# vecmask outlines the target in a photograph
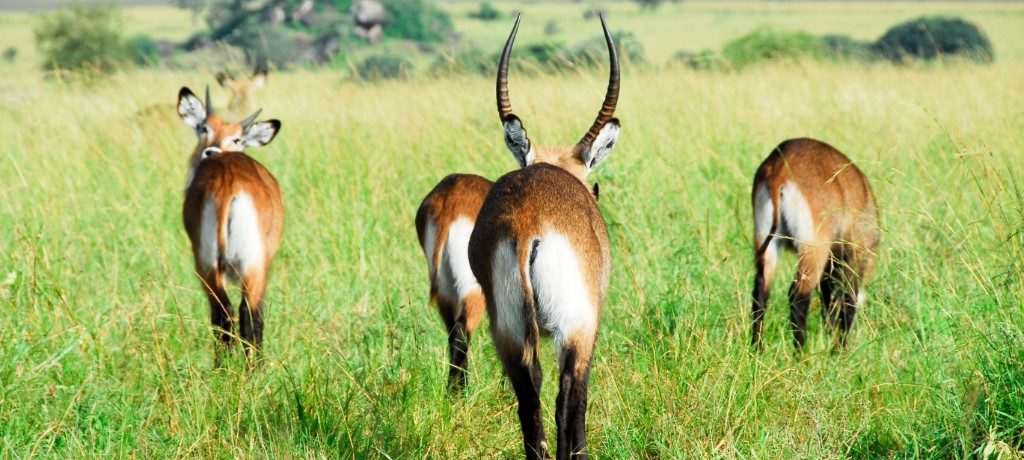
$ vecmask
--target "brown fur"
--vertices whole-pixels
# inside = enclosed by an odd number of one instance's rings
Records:
[[[190,180],[185,191],[185,198],[182,211],[184,226],[192,245],[196,269],[207,295],[211,310],[211,321],[223,346],[217,348],[216,360],[219,366],[222,351],[234,341],[231,332],[234,322],[239,322],[241,336],[248,356],[261,347],[263,331],[263,302],[271,261],[279,246],[283,227],[283,201],[277,181],[264,166],[240,151],[246,145],[264,145],[272,140],[280,128],[280,121],[270,120],[256,125],[273,131],[257,131],[257,133],[271,133],[265,138],[261,135],[242,141],[244,129],[241,123],[229,123],[212,113],[207,90],[207,104],[194,110],[189,108],[201,105],[192,93],[188,88],[182,88],[179,94],[179,115],[195,129],[199,140],[190,158]],[[243,192],[251,198],[259,229],[264,259],[259,267],[247,267],[244,273],[229,272],[233,269],[224,259],[228,244],[227,238],[231,204]],[[212,202],[216,217],[217,245],[216,260],[211,267],[203,267],[200,254],[203,234],[203,213],[207,202]],[[226,277],[240,281],[242,292],[238,319],[234,318],[233,306],[226,292]],[[254,121],[255,113],[249,120]]]
[[[877,209],[871,188],[862,172],[843,154],[828,144],[816,140],[803,138],[788,140],[776,147],[760,166],[755,175],[752,191],[752,201],[763,184],[768,190],[774,210],[772,229],[767,235],[755,234],[754,240],[757,274],[755,282],[753,344],[759,348],[762,319],[776,263],[774,258],[765,256],[771,243],[800,249],[800,266],[790,293],[792,308],[791,317],[797,349],[803,345],[807,306],[811,292],[823,284],[823,312],[827,321],[838,320],[841,328],[837,346],[845,344],[846,333],[852,324],[858,291],[873,270],[879,238]],[[787,183],[795,183],[807,203],[813,222],[813,240],[796,242],[775,233],[780,231],[782,188]],[[842,306],[834,305],[832,295],[846,290]]]
[[[613,117],[618,98],[620,77],[617,54],[612,37],[602,15],[601,23],[609,53],[610,75],[604,102],[592,126],[573,148],[552,148],[534,147],[521,120],[513,112],[508,89],[509,58],[522,16],[518,16],[506,42],[499,62],[496,84],[497,109],[504,128],[505,143],[522,168],[498,179],[487,196],[470,239],[470,265],[485,294],[493,339],[506,373],[516,394],[525,455],[528,459],[548,457],[548,447],[540,412],[540,394],[543,377],[539,358],[539,311],[590,308],[592,312],[584,313],[574,310],[575,319],[562,318],[552,327],[559,336],[559,391],[556,399],[557,455],[559,459],[586,458],[586,418],[589,375],[601,309],[607,292],[611,268],[609,243],[605,222],[596,203],[597,189],[586,186],[587,174],[610,154],[618,138],[620,123]],[[581,282],[587,291],[588,306],[539,303],[562,301],[554,297],[535,296],[533,284],[547,275],[548,266],[534,273],[534,261],[547,250],[543,240],[552,232],[564,238],[579,265]],[[498,304],[495,285],[502,285],[505,293],[511,280],[494,280],[495,254],[507,242],[512,245],[517,267],[502,267],[502,270],[517,270],[523,300],[522,305]]]
[[[426,251],[427,225],[432,221],[437,228],[433,247],[433,254],[429,255],[430,263],[430,298],[437,306],[449,336],[449,347],[451,366],[449,377],[449,388],[458,389],[464,386],[469,341],[483,317],[485,306],[484,296],[479,287],[464,299],[450,299],[443,296],[438,286],[444,246],[451,224],[460,218],[464,217],[475,223],[481,206],[491,187],[491,181],[477,175],[461,174],[451,174],[440,181],[421,203],[416,216],[416,228],[421,247]]]
[[[261,164],[241,152],[223,152],[205,159],[197,167],[193,181],[186,191],[183,213],[184,225],[190,239],[196,260],[196,269],[210,298],[212,318],[225,347],[232,342],[231,329],[234,322],[232,307],[225,290],[226,284],[225,276],[241,279],[242,299],[240,306],[241,337],[245,341],[247,354],[262,345],[263,303],[271,262],[280,244],[284,217],[283,201],[277,181]],[[202,210],[206,200],[212,199],[217,210],[218,224],[219,254],[227,248],[224,238],[231,201],[242,191],[250,196],[257,211],[264,257],[263,267],[250,269],[247,273],[229,273],[220,261],[212,271],[205,272],[199,263]]]

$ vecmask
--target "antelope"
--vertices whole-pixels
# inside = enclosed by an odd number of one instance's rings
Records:
[[[465,387],[469,340],[484,315],[484,296],[469,264],[468,248],[470,235],[473,229],[481,206],[492,184],[489,180],[476,175],[453,174],[443,178],[423,200],[416,214],[416,228],[420,243],[427,261],[431,301],[436,304],[447,331],[450,362],[448,384],[449,390],[459,390]]]
[[[184,226],[191,242],[196,272],[203,284],[209,303],[214,331],[222,347],[217,347],[216,361],[219,366],[221,351],[229,349],[232,342],[233,307],[225,289],[226,279],[241,284],[241,298],[239,309],[240,334],[247,357],[260,350],[263,334],[263,302],[270,264],[280,242],[283,225],[283,202],[277,181],[265,167],[241,151],[246,147],[267,145],[275,137],[281,125],[277,119],[255,123],[259,110],[238,123],[228,123],[215,115],[207,87],[205,105],[187,88],[181,88],[178,99],[178,112],[183,121],[195,130],[198,141],[191,158],[183,208]]]
[[[613,117],[619,94],[619,64],[614,43],[602,16],[601,21],[608,50],[611,70],[604,103],[590,129],[575,146],[548,148],[533,145],[519,117],[512,112],[507,83],[509,57],[521,18],[517,17],[500,59],[497,77],[497,105],[507,147],[522,168],[497,179],[484,201],[469,243],[470,267],[483,288],[493,341],[516,395],[526,458],[546,458],[548,449],[541,418],[540,394],[542,375],[538,353],[540,331],[552,336],[559,351],[559,392],[556,400],[557,458],[587,457],[585,430],[589,375],[601,310],[607,291],[611,269],[610,248],[605,222],[586,181],[589,173],[609,156],[618,138],[621,124]]]
[[[251,77],[247,79],[241,78],[236,78],[223,72],[217,73],[216,78],[217,82],[223,87],[230,90],[231,94],[228,105],[228,109],[233,112],[238,112],[249,110],[253,104],[253,95],[256,90],[263,88],[266,82],[268,71],[265,65],[257,65]]]
[[[812,139],[803,138],[784,141],[773,150],[758,168],[753,181],[752,196],[756,272],[753,293],[752,346],[760,350],[764,314],[768,304],[771,281],[777,265],[779,247],[795,251],[799,258],[799,269],[789,291],[790,318],[795,348],[799,351],[805,343],[807,317],[812,293],[820,284],[823,317],[826,327],[834,328],[838,322],[839,332],[832,351],[843,350],[856,313],[865,300],[864,284],[875,267],[875,254],[879,242],[878,215],[872,190],[865,176],[845,155],[826,143]]]

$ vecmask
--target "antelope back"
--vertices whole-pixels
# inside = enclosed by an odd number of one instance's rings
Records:
[[[788,241],[805,241],[816,244],[828,244],[839,239],[868,245],[870,250],[877,242],[877,211],[872,190],[864,174],[850,159],[829,144],[814,139],[800,138],[785,141],[778,145],[758,168],[754,179],[752,198],[759,235],[763,235],[769,226],[768,219],[775,220],[780,228],[776,230],[792,238]]]
[[[417,234],[426,259],[431,283],[431,293],[436,296],[440,291],[466,291],[477,283],[471,272],[463,273],[469,270],[468,266],[460,269],[459,265],[468,263],[468,242],[470,234],[476,222],[481,207],[492,185],[491,181],[477,175],[461,174],[453,174],[443,178],[424,199],[419,207],[416,217]],[[456,302],[465,296],[465,292],[440,292],[450,302]],[[447,249],[450,265],[447,276],[440,275],[443,270],[442,264]],[[450,278],[446,284],[458,284],[459,288],[439,285],[439,277]]]

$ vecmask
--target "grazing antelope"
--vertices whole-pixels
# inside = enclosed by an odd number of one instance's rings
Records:
[[[204,285],[211,310],[211,320],[218,338],[225,349],[232,344],[233,307],[225,289],[225,277],[241,284],[242,298],[239,307],[240,334],[248,356],[261,347],[263,328],[263,301],[270,263],[279,245],[283,226],[283,203],[277,181],[265,167],[242,152],[245,147],[266,145],[275,137],[281,125],[277,119],[254,123],[259,110],[238,123],[227,123],[214,114],[207,87],[205,106],[187,87],[179,91],[178,112],[184,122],[194,129],[199,141],[192,155],[183,209],[184,225],[191,242],[195,261],[195,269]],[[221,350],[219,346],[216,359],[219,365]]]
[[[231,91],[228,107],[229,110],[236,113],[244,111],[250,110],[253,105],[253,96],[256,90],[263,88],[267,80],[268,71],[265,64],[258,64],[254,69],[252,76],[247,79],[243,78],[236,78],[223,72],[217,73],[216,78],[217,82],[223,87]]]
[[[503,124],[505,143],[522,168],[506,174],[495,182],[482,207],[470,241],[470,264],[484,291],[493,341],[516,394],[526,458],[546,458],[548,449],[541,418],[540,396],[542,373],[537,351],[540,331],[550,334],[559,348],[560,379],[555,411],[558,458],[586,457],[585,421],[589,376],[601,308],[606,295],[611,268],[609,242],[605,222],[586,183],[587,175],[612,152],[621,129],[618,120],[613,117],[619,93],[619,67],[615,45],[602,17],[602,26],[609,54],[611,70],[605,100],[592,126],[575,146],[567,148],[546,148],[532,145],[520,119],[512,111],[507,84],[509,57],[519,24],[518,16],[500,58],[497,80],[498,113]]]
[[[430,282],[430,298],[437,305],[448,334],[450,363],[448,384],[451,391],[465,388],[468,359],[468,344],[484,313],[484,297],[479,284],[470,269],[468,251],[469,239],[482,204],[493,183],[478,175],[453,174],[444,178],[423,200],[416,215],[416,226],[420,244],[426,257]]]
[[[794,250],[799,256],[799,269],[790,288],[791,321],[795,347],[801,349],[805,341],[807,316],[812,292],[821,285],[822,313],[826,326],[834,327],[838,323],[839,331],[834,350],[843,348],[857,310],[864,300],[864,283],[873,270],[879,238],[877,209],[871,188],[864,174],[843,154],[828,144],[816,140],[803,138],[787,140],[778,145],[758,168],[754,179],[752,193],[756,274],[753,293],[752,345],[760,350],[764,315],[780,246]]]

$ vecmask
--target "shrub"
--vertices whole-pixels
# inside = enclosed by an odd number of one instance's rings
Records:
[[[698,53],[693,53],[685,51],[679,51],[673,57],[673,61],[680,63],[694,70],[719,70],[725,67],[721,57],[716,53],[708,48]]]
[[[429,69],[430,75],[439,76],[461,74],[472,74],[487,75],[496,72],[497,56],[492,56],[481,50],[476,48],[471,48],[466,50],[454,53],[439,55],[432,63]]]
[[[423,0],[388,0],[383,3],[388,13],[388,23],[384,30],[386,36],[412,40],[424,43],[436,43],[441,42],[448,38],[453,28],[452,20],[448,14]]]
[[[403,79],[411,77],[412,63],[409,59],[402,56],[394,55],[380,55],[367,58],[358,65],[357,72],[361,79],[369,81],[374,81],[388,79]]]
[[[991,43],[983,31],[973,24],[962,19],[942,17],[922,17],[898,25],[888,30],[874,45],[874,49],[882,55],[893,61],[902,62],[910,58],[932,60],[944,55],[958,55],[981,62],[990,62],[995,58]]]
[[[477,19],[487,21],[499,19],[501,17],[501,13],[490,1],[485,1],[480,4],[479,10],[470,14],[471,17]]]
[[[148,36],[140,34],[129,38],[125,44],[127,56],[135,64],[144,66],[158,63],[162,57],[159,44],[155,40]]]
[[[44,68],[50,70],[65,70],[75,72],[97,72],[108,73],[114,70],[127,60],[126,49],[121,31],[121,13],[113,4],[74,5],[70,8],[42,15],[40,22],[34,32],[37,45],[44,57]]]
[[[857,40],[845,35],[832,34],[834,35],[826,35],[821,37],[823,45],[827,54],[834,59],[844,59],[869,62],[875,60],[877,56],[870,42]]]
[[[3,57],[5,61],[11,62],[15,61],[19,52],[17,47],[11,46],[4,49],[3,53]]]
[[[766,27],[762,27],[727,43],[724,47],[722,53],[725,60],[733,67],[740,68],[766,61],[785,60],[797,60],[807,58],[820,58],[827,55],[822,40],[806,32],[777,31]]]
[[[608,53],[606,43],[603,35],[599,35],[581,42],[563,52],[565,60],[575,66],[584,67],[595,67],[607,65],[608,59]],[[618,53],[620,62],[639,64],[645,62],[643,43],[630,32],[612,33]]]

